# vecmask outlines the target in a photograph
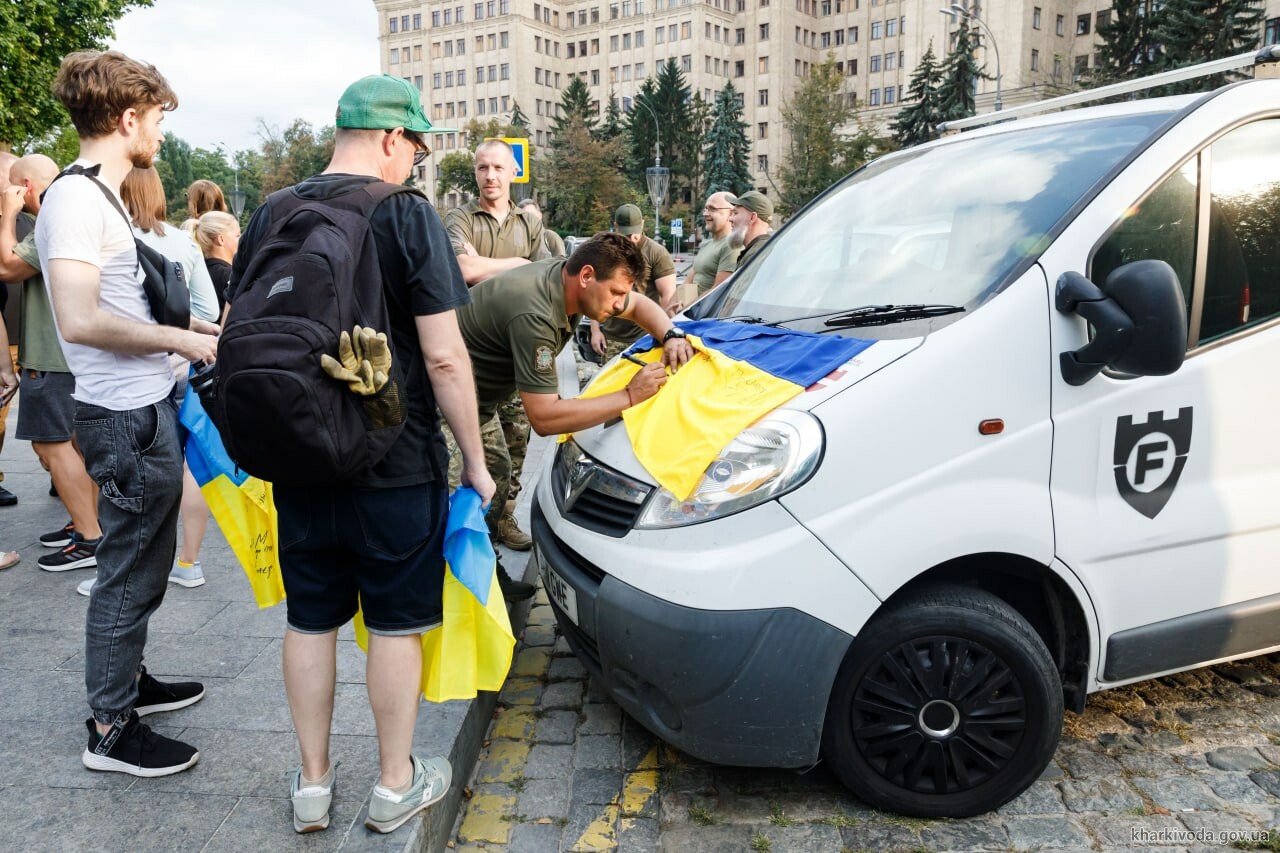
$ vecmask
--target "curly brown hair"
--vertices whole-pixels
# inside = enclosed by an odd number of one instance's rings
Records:
[[[626,272],[635,284],[641,284],[647,273],[647,266],[640,248],[626,236],[613,232],[600,232],[578,246],[566,262],[566,272],[570,275],[577,275],[585,265],[592,265],[597,279],[610,279],[619,271]]]
[[[117,51],[79,51],[67,55],[63,60],[53,85],[53,92],[66,108],[80,138],[91,139],[106,136],[114,131],[121,115],[127,110],[159,106],[166,111],[175,110],[178,104],[177,96],[162,75],[151,65],[135,60]]]

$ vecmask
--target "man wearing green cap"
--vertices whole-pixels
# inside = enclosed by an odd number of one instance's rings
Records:
[[[676,271],[671,255],[661,244],[644,234],[644,217],[638,206],[624,203],[614,214],[614,231],[625,236],[640,248],[646,264],[643,293],[671,315],[676,302]],[[593,318],[590,323],[592,349],[603,355],[606,363],[624,350],[646,332],[630,320],[615,316],[601,324]]]
[[[470,359],[457,322],[456,309],[469,304],[471,298],[434,207],[419,193],[401,192],[384,198],[369,214],[391,328],[354,336],[367,359],[342,380],[360,394],[360,383],[384,384],[394,359],[403,375],[404,429],[384,457],[360,480],[331,486],[273,489],[279,524],[280,562],[287,595],[288,625],[282,650],[285,687],[302,761],[290,779],[295,831],[306,832],[327,829],[334,781],[329,745],[334,703],[337,631],[361,608],[369,636],[366,679],[378,737],[381,776],[370,798],[365,826],[389,833],[447,794],[452,780],[448,760],[411,756],[422,674],[421,634],[441,623],[444,576],[443,542],[448,504],[447,456],[436,412],[444,413],[464,457],[461,483],[474,487],[486,505],[496,488],[485,466]],[[234,304],[246,272],[273,219],[273,205],[288,200],[287,192],[305,200],[339,200],[380,181],[401,185],[429,151],[424,133],[436,132],[422,110],[417,89],[397,77],[372,75],[357,81],[344,92],[338,104],[333,156],[325,171],[269,198],[254,214],[244,233],[233,266],[227,301]],[[330,358],[324,370],[336,379],[347,366]]]
[[[730,247],[742,249],[737,262],[738,269],[746,265],[749,259],[759,251],[767,241],[772,232],[770,221],[773,214],[773,205],[769,198],[762,193],[753,190],[736,197],[730,197],[729,203],[734,209],[730,219],[734,229],[730,235]]]

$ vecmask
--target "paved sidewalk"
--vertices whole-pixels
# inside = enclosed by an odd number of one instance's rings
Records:
[[[17,506],[0,508],[0,550],[20,550],[22,563],[0,574],[0,718],[6,732],[0,747],[0,848],[37,851],[328,851],[442,850],[494,700],[488,693],[476,701],[421,705],[415,748],[421,755],[449,755],[458,780],[447,800],[388,837],[364,829],[363,810],[378,771],[374,726],[364,686],[364,655],[355,644],[350,624],[340,632],[333,755],[341,764],[329,831],[300,836],[293,833],[287,777],[298,761],[280,670],[280,649],[285,627],[285,608],[257,609],[246,577],[214,523],[201,550],[207,585],[189,590],[171,584],[163,604],[152,619],[146,664],[160,678],[197,679],[206,684],[206,698],[189,708],[147,718],[154,729],[197,745],[202,757],[192,770],[158,780],[88,771],[79,762],[86,740],[83,666],[85,598],[74,589],[92,570],[49,573],[38,569],[38,536],[67,522],[61,503],[48,495],[49,480],[27,443],[12,439],[17,407],[9,416],[10,433],[0,458],[6,486],[20,497]],[[532,484],[550,441],[532,442],[527,467]],[[528,556],[505,552],[504,561],[513,572],[524,572]],[[527,525],[527,497],[517,510]]]

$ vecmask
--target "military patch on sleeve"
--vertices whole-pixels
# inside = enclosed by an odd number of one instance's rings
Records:
[[[550,347],[546,346],[540,346],[535,349],[534,358],[534,367],[536,371],[543,373],[548,373],[553,371],[554,367],[554,356]]]

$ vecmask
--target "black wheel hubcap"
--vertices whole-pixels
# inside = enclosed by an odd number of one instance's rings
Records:
[[[1025,699],[1021,685],[1005,661],[980,644],[951,637],[923,637],[887,650],[867,671],[855,690],[851,716],[852,731],[860,754],[874,770],[893,785],[922,794],[956,794],[979,786],[1000,772],[1015,757],[1027,725]]]

